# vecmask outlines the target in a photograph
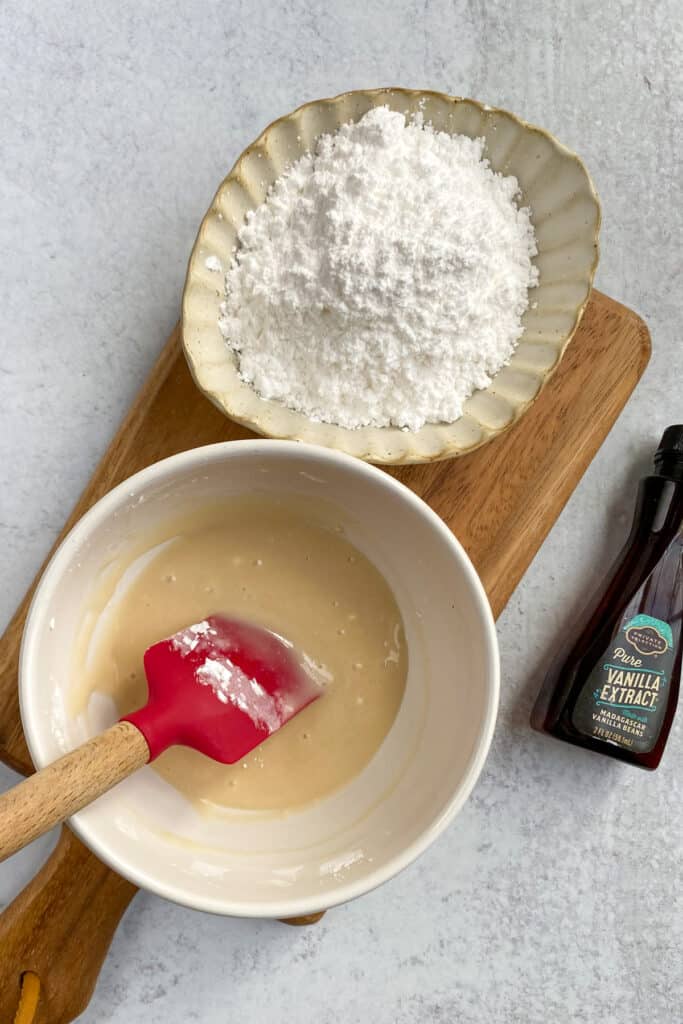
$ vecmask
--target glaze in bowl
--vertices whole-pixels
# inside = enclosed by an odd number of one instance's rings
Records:
[[[589,296],[598,260],[599,202],[587,170],[578,157],[549,134],[507,112],[480,103],[435,92],[393,88],[351,92],[329,99],[313,101],[273,123],[245,150],[219,187],[199,230],[189,263],[182,303],[183,346],[194,379],[203,392],[225,414],[262,435],[321,444],[376,463],[422,463],[467,454],[512,424],[536,397],[556,369],[578,325]],[[264,201],[269,188],[286,168],[313,147],[320,134],[333,132],[342,124],[360,119],[370,108],[383,105],[408,114],[419,112],[438,130],[485,139],[485,154],[494,170],[517,177],[521,189],[520,204],[530,208],[539,250],[534,262],[539,271],[539,284],[530,294],[530,306],[523,319],[524,331],[513,357],[485,390],[476,391],[465,403],[462,417],[452,423],[431,423],[414,432],[391,427],[349,429],[314,421],[278,402],[263,399],[239,377],[236,361],[218,326],[219,308],[224,296],[224,273],[229,266],[246,213]]]
[[[313,913],[361,895],[405,868],[448,826],[466,801],[484,765],[494,728],[499,693],[499,661],[495,627],[484,589],[464,550],[439,517],[404,485],[364,462],[320,447],[276,441],[225,442],[181,453],[142,470],[101,499],[76,525],[56,552],[40,581],[28,615],[21,648],[19,679],[22,721],[33,761],[40,768],[117,720],[113,704],[95,693],[82,714],[74,716],[69,707],[78,667],[73,660],[84,626],[106,587],[122,586],[121,569],[146,553],[140,540],[152,535],[159,544],[159,527],[191,508],[243,495],[297,496],[324,502],[335,524],[381,571],[397,599],[404,625],[409,662],[406,690],[398,715],[382,745],[358,776],[323,799],[283,814],[235,810],[207,817],[148,766],[72,818],[72,827],[96,855],[135,884],[193,908],[236,916],[287,917]]]

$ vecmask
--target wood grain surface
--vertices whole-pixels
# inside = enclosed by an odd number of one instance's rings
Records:
[[[387,469],[430,504],[460,539],[482,578],[494,612],[498,616],[620,412],[644,370],[650,353],[648,328],[634,312],[595,290],[579,327],[558,370],[535,403],[514,427],[469,456],[447,462]],[[225,419],[195,388],[180,349],[179,333],[176,329],[64,528],[65,533],[96,500],[129,475],[163,457],[198,445],[253,436],[249,431]],[[60,862],[62,889],[79,887],[82,876],[92,888],[99,886],[100,918],[71,916],[72,942],[78,940],[87,951],[89,971],[97,970],[122,911],[121,902],[131,898],[135,890],[104,867],[64,829]],[[19,717],[17,674],[20,639],[32,592],[31,587],[0,641],[0,758],[22,773],[32,768]],[[41,965],[49,1002],[66,1009],[50,1013],[51,1024],[64,1024],[71,1019],[63,993],[57,992],[67,976],[59,947],[51,965]],[[39,895],[33,883],[30,903],[25,902],[26,890],[17,898],[28,917]],[[87,970],[82,984],[74,967],[68,981],[75,989],[91,983]],[[62,902],[56,902],[48,916],[60,917]],[[3,961],[0,965],[0,993],[6,988]],[[96,925],[108,937],[103,944],[93,930]],[[40,897],[43,913],[51,895],[52,890]],[[65,868],[70,856],[75,863],[70,874]],[[105,911],[109,892],[111,896],[110,918]],[[2,999],[0,995],[0,1021],[4,1021]],[[73,998],[79,1003],[86,988]]]
[[[33,971],[41,980],[41,990],[35,1024],[66,1024],[81,1014],[89,1002],[110,943],[121,917],[137,889],[90,853],[68,828],[63,828],[57,846],[39,873],[0,916],[0,1024],[11,1024],[18,1004],[22,972]]]

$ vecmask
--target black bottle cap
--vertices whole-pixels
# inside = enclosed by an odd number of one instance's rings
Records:
[[[672,456],[677,459],[683,459],[683,424],[668,426],[663,434],[658,448],[655,454],[655,461]]]

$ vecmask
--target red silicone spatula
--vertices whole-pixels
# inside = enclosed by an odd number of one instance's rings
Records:
[[[150,694],[145,706],[0,796],[0,862],[98,797],[174,744],[187,745],[224,764],[238,761],[322,693],[287,641],[262,627],[213,615],[148,648],[143,659]]]

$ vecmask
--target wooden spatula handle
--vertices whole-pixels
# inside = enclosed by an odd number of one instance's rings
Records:
[[[5,859],[91,802],[146,763],[149,758],[149,748],[141,732],[129,722],[120,722],[23,781],[0,797],[0,861]]]

